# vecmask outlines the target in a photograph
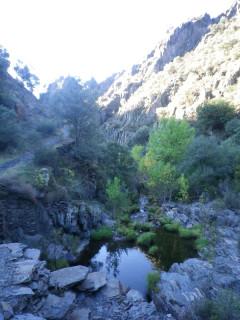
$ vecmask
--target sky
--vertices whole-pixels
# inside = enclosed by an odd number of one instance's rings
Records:
[[[109,0],[0,0],[1,15],[0,24],[0,44],[8,49],[12,60],[21,59],[39,77],[42,83],[47,84],[62,76],[72,75],[77,76],[84,80],[94,77],[100,81],[113,74],[140,62],[157,44],[166,30],[170,27],[207,12],[214,17],[229,8],[234,0]]]

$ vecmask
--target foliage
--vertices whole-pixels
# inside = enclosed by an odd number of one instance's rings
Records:
[[[153,225],[150,223],[145,223],[135,222],[133,223],[133,227],[136,231],[140,232],[144,232],[149,231],[153,228]]]
[[[185,174],[181,174],[181,175],[178,179],[179,188],[178,195],[178,199],[183,202],[187,202],[189,199],[189,184],[188,179],[183,175]]]
[[[111,181],[109,180],[107,184],[106,191],[108,202],[109,207],[114,211],[112,212],[116,215],[120,215],[119,214],[127,209],[129,205],[129,200],[127,191],[121,183],[120,179],[117,177],[113,177],[115,178]]]
[[[123,184],[127,186],[133,195],[134,194],[137,181],[137,169],[136,164],[129,151],[127,147],[121,145],[116,143],[108,143],[105,148],[103,157],[101,158],[102,168],[102,173],[105,177],[106,180],[111,180],[115,177],[119,177]]]
[[[2,151],[9,147],[17,147],[21,140],[20,137],[20,127],[17,120],[16,113],[12,110],[4,106],[0,105],[0,151]]]
[[[170,223],[164,224],[164,229],[168,231],[169,232],[178,232],[179,228],[179,224],[177,223],[172,223],[174,222]]]
[[[157,254],[159,250],[158,246],[154,245],[150,247],[148,251],[149,254],[154,256],[155,255]]]
[[[190,189],[194,192],[199,195],[204,192],[208,191],[212,195],[216,194],[219,183],[232,177],[234,173],[235,167],[238,161],[240,153],[240,149],[236,146],[230,143],[226,142],[219,144],[217,138],[213,136],[210,137],[200,136],[195,139],[189,147],[184,161],[182,164],[182,169],[184,173],[188,178],[190,185]]]
[[[225,127],[228,121],[232,120],[234,118],[236,114],[233,106],[227,102],[223,100],[213,100],[208,102],[207,102],[201,106],[197,109],[197,121],[196,125],[200,132],[206,134],[210,134],[214,132],[224,131]]]
[[[39,78],[35,75],[31,73],[28,66],[27,65],[23,65],[23,63],[19,61],[17,65],[14,68],[14,69],[23,82],[30,91],[33,92],[33,90],[38,84],[39,86]]]
[[[153,232],[152,232],[148,231],[150,232],[146,232],[140,235],[137,239],[137,244],[144,247],[150,247],[153,243],[156,237],[156,234]]]
[[[200,228],[197,227],[189,229],[187,228],[181,227],[180,226],[178,230],[180,238],[189,239],[196,238],[200,237],[201,233],[201,232]]]
[[[91,238],[96,241],[107,240],[111,239],[113,235],[113,233],[111,229],[112,228],[110,228],[106,226],[103,226],[95,230],[91,233]]]
[[[147,278],[147,282],[148,290],[149,292],[153,292],[157,293],[159,290],[158,286],[157,285],[160,280],[160,276],[159,272],[152,272],[148,274]]]
[[[8,68],[10,65],[9,58],[9,54],[6,49],[1,46],[0,47],[0,72],[6,72]]]
[[[146,183],[152,192],[159,196],[159,194],[164,202],[167,199],[171,200],[172,195],[178,188],[176,181],[178,177],[177,167],[184,157],[187,147],[193,139],[194,131],[185,120],[177,120],[173,118],[168,119],[162,119],[157,126],[151,133],[146,149],[146,154],[141,158],[142,149],[139,147],[135,147],[132,152],[134,158],[138,161],[140,170],[145,173],[147,182]]]
[[[129,143],[129,146],[140,145],[146,145],[147,141],[148,142],[150,130],[149,127],[145,126],[142,126],[137,130],[135,134],[132,138]]]
[[[201,237],[195,240],[195,248],[199,251],[200,251],[208,246],[209,242],[208,240],[203,237]]]

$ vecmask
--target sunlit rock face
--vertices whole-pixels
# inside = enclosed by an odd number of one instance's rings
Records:
[[[123,72],[117,76],[110,87],[98,100],[102,113],[102,125],[108,138],[123,143],[128,142],[134,135],[137,129],[144,125],[150,126],[159,118],[163,116],[174,116],[178,118],[191,118],[195,116],[196,108],[207,99],[220,98],[232,101],[239,108],[240,76],[240,27],[239,10],[240,4],[238,0],[234,6],[225,13],[214,19],[207,15],[189,21],[174,29],[167,32],[165,37],[147,57],[141,64],[133,66],[131,70]]]

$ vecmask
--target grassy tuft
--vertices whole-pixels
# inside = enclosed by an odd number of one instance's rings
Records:
[[[91,235],[91,238],[96,241],[107,240],[111,239],[113,235],[113,233],[111,229],[112,228],[110,228],[106,226],[103,226],[99,228],[98,229],[93,231]]]

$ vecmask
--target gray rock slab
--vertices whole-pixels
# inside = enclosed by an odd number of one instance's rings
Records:
[[[81,266],[73,266],[75,267],[71,267],[65,268],[51,272],[50,277],[50,286],[57,288],[65,288],[73,286],[80,283],[81,282],[85,279],[87,275],[89,270],[87,267]]]

